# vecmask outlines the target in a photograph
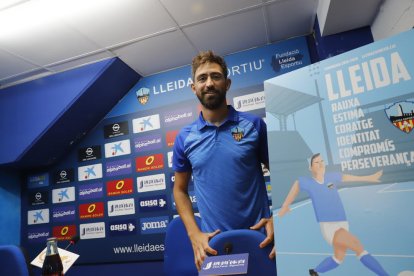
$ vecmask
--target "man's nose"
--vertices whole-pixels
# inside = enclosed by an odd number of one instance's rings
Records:
[[[211,87],[215,84],[214,83],[211,77],[209,76],[208,76],[206,81],[206,85],[207,87]]]

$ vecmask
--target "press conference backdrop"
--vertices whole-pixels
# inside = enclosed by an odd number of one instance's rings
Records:
[[[163,258],[165,232],[169,222],[176,213],[172,190],[174,183],[174,176],[172,168],[172,148],[175,137],[180,129],[197,118],[199,111],[199,103],[190,88],[191,80],[191,66],[186,66],[174,70],[141,79],[115,107],[79,145],[77,149],[69,154],[64,160],[50,170],[29,175],[24,191],[22,223],[22,244],[33,258],[45,247],[45,240],[53,235],[59,239],[59,247],[65,247],[72,236],[79,235],[81,240],[70,249],[81,256],[76,263],[120,262],[142,260],[159,260]],[[263,81],[310,64],[309,55],[305,36],[278,43],[226,56],[229,69],[228,74],[232,81],[232,87],[227,99],[237,110],[250,112],[265,117]],[[197,212],[197,201],[191,184],[189,195]],[[270,178],[266,173],[267,183],[270,197]]]
[[[358,182],[354,183],[330,183],[329,189],[337,188],[346,212],[351,232],[358,237],[365,249],[373,255],[390,275],[398,275],[404,271],[414,271],[414,224],[412,218],[414,191],[414,112],[414,66],[412,51],[414,40],[414,31],[409,31],[389,39],[373,43],[265,82],[266,108],[269,134],[270,169],[276,177],[272,178],[272,197],[275,214],[284,201],[295,180],[304,176],[309,176],[309,159],[313,153],[320,153],[326,164],[326,171],[355,175],[367,175],[383,170],[379,183]],[[276,241],[278,248],[278,272],[282,275],[306,275],[309,269],[315,267],[324,259],[333,255],[333,248],[323,238],[314,214],[321,212],[304,191],[291,207],[292,211],[281,218],[275,217]],[[373,275],[349,250],[344,262],[336,269],[326,273],[326,275]]]

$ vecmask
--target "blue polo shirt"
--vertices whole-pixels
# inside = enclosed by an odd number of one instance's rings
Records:
[[[270,212],[264,179],[260,163],[268,163],[267,135],[265,123],[262,119],[252,114],[236,111],[232,106],[228,106],[229,111],[226,120],[218,127],[206,122],[201,113],[198,120],[183,128],[176,137],[173,154],[173,169],[178,172],[192,172],[198,209],[202,218],[202,231],[209,232],[219,229],[223,231],[234,229],[246,229],[255,224],[263,217],[270,218]]]
[[[339,195],[336,183],[341,182],[342,180],[342,173],[326,173],[324,177],[324,183],[318,183],[315,179],[308,177],[299,177],[299,185],[300,189],[306,191],[309,195],[312,201],[313,206],[316,218],[318,222],[330,222],[347,221],[346,216],[342,201]]]

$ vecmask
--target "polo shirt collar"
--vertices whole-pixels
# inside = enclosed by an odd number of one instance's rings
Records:
[[[228,121],[238,122],[239,121],[239,117],[238,113],[231,105],[227,105],[228,111],[227,117],[222,124],[222,125],[226,123]],[[198,130],[200,130],[205,127],[207,126],[211,126],[211,124],[207,123],[204,119],[202,115],[202,112],[200,112],[197,122],[197,126]]]

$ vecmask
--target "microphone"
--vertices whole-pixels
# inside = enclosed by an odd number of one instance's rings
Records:
[[[231,242],[226,242],[224,245],[224,251],[226,255],[231,254],[232,250],[233,250],[233,246]]]
[[[65,251],[66,250],[71,246],[75,244],[79,241],[80,237],[78,236],[73,236],[70,240],[69,244],[65,247]]]

